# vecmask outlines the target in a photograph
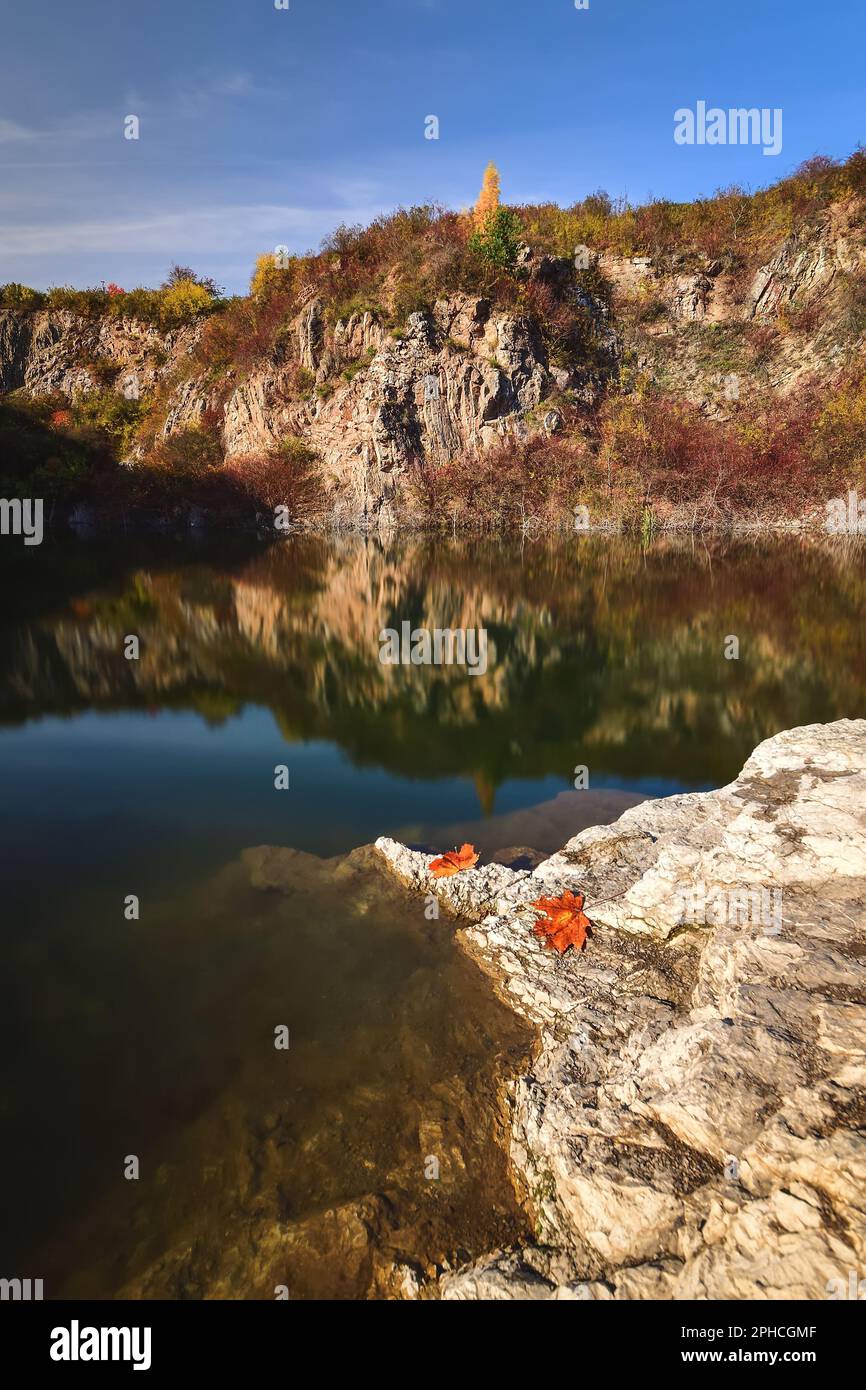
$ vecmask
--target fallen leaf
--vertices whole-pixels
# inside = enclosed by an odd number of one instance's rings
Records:
[[[433,860],[428,866],[429,872],[435,877],[446,877],[454,875],[464,870],[471,869],[478,861],[479,855],[475,850],[473,845],[466,843],[458,850],[449,852]]]
[[[584,896],[567,890],[559,897],[541,897],[531,905],[540,916],[533,928],[535,934],[546,939],[544,944],[562,954],[572,945],[578,950],[584,949],[587,938],[591,933],[591,923],[583,912]]]

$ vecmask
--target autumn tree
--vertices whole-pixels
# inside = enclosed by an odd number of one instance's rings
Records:
[[[514,270],[520,249],[521,223],[516,213],[509,208],[498,207],[488,212],[482,227],[474,230],[468,241],[469,250],[495,272],[510,272]]]
[[[204,286],[189,279],[179,279],[169,288],[163,289],[160,293],[160,306],[159,317],[161,325],[166,328],[175,327],[192,319],[213,307],[214,299],[210,293]]]
[[[474,218],[476,229],[482,232],[491,216],[500,206],[500,178],[496,166],[490,161],[485,171],[481,191],[474,210]]]
[[[166,278],[160,287],[164,290],[170,290],[180,283],[190,283],[198,285],[206,290],[214,299],[221,298],[224,293],[223,289],[217,285],[213,278],[197,274],[191,267],[174,264],[170,269]]]
[[[263,253],[257,257],[250,287],[250,293],[255,299],[267,298],[274,290],[291,288],[293,281],[292,277],[298,265],[298,258],[282,254],[281,248],[274,252]]]
[[[500,205],[500,177],[496,167],[491,161],[485,170],[481,192],[473,212],[474,229],[468,243],[470,250],[490,266],[499,271],[512,270],[516,262],[520,243],[521,225],[516,213]]]

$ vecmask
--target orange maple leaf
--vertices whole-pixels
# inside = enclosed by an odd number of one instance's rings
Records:
[[[464,870],[473,868],[478,861],[479,855],[471,844],[466,843],[458,850],[449,852],[433,860],[428,866],[429,872],[435,877],[445,877],[454,875]]]
[[[541,897],[532,904],[533,909],[540,915],[533,928],[535,934],[546,939],[544,944],[562,954],[572,945],[578,950],[584,949],[587,938],[591,933],[591,923],[583,912],[584,895],[566,891],[559,898]]]

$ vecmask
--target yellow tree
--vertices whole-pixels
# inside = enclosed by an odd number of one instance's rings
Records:
[[[485,226],[489,215],[497,210],[500,204],[500,179],[498,171],[494,163],[490,162],[485,171],[481,191],[474,212],[475,227],[481,231]]]

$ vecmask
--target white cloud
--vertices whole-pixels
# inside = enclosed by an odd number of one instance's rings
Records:
[[[49,256],[57,258],[80,253],[141,253],[168,255],[244,253],[251,260],[257,252],[283,243],[303,250],[339,221],[368,222],[380,209],[379,205],[365,202],[348,206],[305,207],[274,204],[223,205],[176,212],[131,215],[104,219],[6,225],[0,231],[0,256]]]
[[[14,122],[0,118],[0,144],[31,140],[37,137],[37,133]]]
[[[146,113],[151,121],[167,122],[201,116],[203,109],[221,101],[247,96],[258,97],[262,95],[248,72],[236,70],[216,71],[208,70],[188,73],[165,93],[129,89],[115,107],[108,109],[72,112],[42,129],[27,127],[13,120],[0,118],[0,144],[8,145],[29,142],[58,147],[65,142],[78,142],[106,138],[116,139],[121,128],[123,117],[128,113],[141,115]]]
[[[32,146],[39,145],[43,147],[50,143],[53,148],[59,148],[63,142],[88,140],[114,134],[120,126],[120,120],[117,113],[75,113],[49,127],[38,129],[24,127],[14,122],[0,119],[0,144],[28,143]]]

